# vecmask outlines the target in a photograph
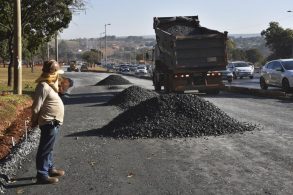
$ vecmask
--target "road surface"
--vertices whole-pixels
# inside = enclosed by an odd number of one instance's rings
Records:
[[[258,194],[293,194],[293,131],[292,120],[293,102],[237,94],[221,93],[217,96],[201,96],[213,103],[231,116],[241,121],[259,124],[261,130],[239,134],[226,135],[214,137],[209,137],[178,139],[152,139],[118,140],[111,138],[96,137],[95,132],[119,115],[122,111],[112,106],[103,105],[114,95],[128,86],[124,86],[117,89],[110,89],[106,86],[93,86],[100,80],[108,76],[108,74],[82,73],[67,73],[74,81],[75,86],[70,90],[70,94],[64,98],[66,114],[59,141],[55,150],[56,164],[66,170],[66,174],[57,185],[35,185],[31,179],[35,177],[34,152],[26,160],[16,176],[17,182],[10,184],[7,190],[7,194],[15,194],[20,192],[24,194],[156,194]],[[125,77],[135,84],[148,88],[152,88],[152,81],[129,77]]]

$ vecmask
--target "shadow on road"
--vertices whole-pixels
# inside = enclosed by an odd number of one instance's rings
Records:
[[[95,103],[98,105],[103,104],[107,102],[114,96],[120,92],[103,92],[101,93],[96,93],[78,94],[67,94],[62,97],[62,98],[64,105],[82,104],[91,103]]]
[[[40,184],[36,183],[36,178],[34,177],[25,177],[21,178],[17,178],[10,180],[11,181],[7,184],[3,184],[4,188],[7,189],[12,189],[22,187],[34,185],[38,185]]]
[[[65,136],[68,137],[86,137],[95,136],[100,137],[113,138],[114,138],[114,139],[118,137],[115,137],[112,133],[111,135],[111,131],[104,128],[99,128],[101,129],[95,129],[79,132],[73,133]]]
[[[247,99],[245,98],[260,100],[269,100],[274,99],[278,102],[283,103],[293,103],[293,99],[291,98],[284,99],[278,98],[280,99],[270,97],[260,96],[256,96],[248,94],[233,93],[225,92],[221,92],[220,94],[216,95],[198,94],[197,95],[203,98],[222,98],[239,99]]]

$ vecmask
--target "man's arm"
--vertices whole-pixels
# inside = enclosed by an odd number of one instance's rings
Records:
[[[37,127],[38,125],[38,121],[39,113],[48,94],[48,92],[45,88],[43,84],[38,84],[35,91],[33,104],[32,107],[32,116],[31,120],[32,128]]]

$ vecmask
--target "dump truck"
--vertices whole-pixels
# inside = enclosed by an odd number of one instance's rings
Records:
[[[152,77],[154,86],[156,91],[160,91],[163,85],[165,92],[176,92],[181,93],[187,90],[197,90],[200,92],[211,94],[218,94],[220,90],[224,87],[222,80],[221,71],[226,70],[227,61],[226,44],[228,32],[221,32],[200,26],[198,16],[178,16],[174,17],[153,17],[153,26],[156,36],[156,44],[153,51],[153,56]]]

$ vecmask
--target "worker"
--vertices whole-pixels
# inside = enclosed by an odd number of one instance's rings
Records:
[[[58,82],[60,75],[64,73],[60,68],[59,64],[55,60],[52,60],[44,62],[41,76],[36,80],[37,84],[35,91],[33,103],[32,108],[32,117],[31,121],[33,129],[38,126],[41,132],[40,140],[36,157],[37,183],[46,184],[53,184],[58,183],[59,179],[57,177],[65,175],[65,171],[60,169],[56,169],[54,164],[53,155],[53,151],[54,145],[56,141],[60,126],[62,125],[64,116],[64,105],[58,93],[58,87],[60,88]]]

